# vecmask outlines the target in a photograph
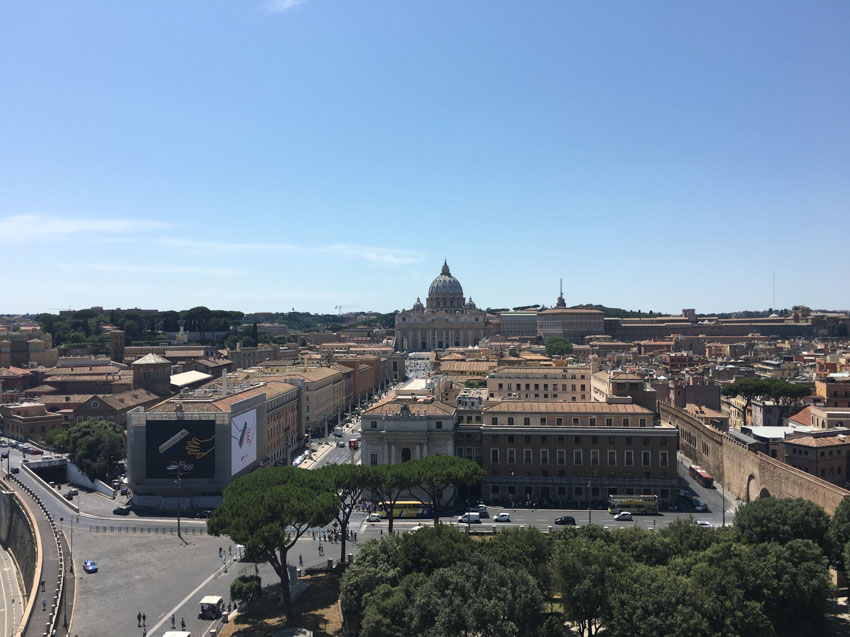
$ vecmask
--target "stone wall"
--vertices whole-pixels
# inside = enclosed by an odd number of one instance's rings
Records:
[[[14,556],[24,582],[26,591],[31,590],[34,580],[37,560],[35,539],[33,529],[25,512],[14,493],[5,490],[0,492],[0,541],[5,549],[10,551]]]

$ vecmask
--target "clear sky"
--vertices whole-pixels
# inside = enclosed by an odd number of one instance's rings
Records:
[[[202,305],[220,309],[333,312],[336,304],[383,311],[410,307],[438,273],[444,259],[480,308],[554,302],[563,276],[567,304],[590,303],[654,311],[764,309],[772,305],[772,274],[776,273],[776,305],[850,308],[850,2],[834,1],[675,2],[266,0],[147,0],[143,2],[0,0],[0,252],[4,267],[0,313],[97,306],[173,309]]]

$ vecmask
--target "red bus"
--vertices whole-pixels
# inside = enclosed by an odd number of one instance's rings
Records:
[[[689,468],[689,475],[702,486],[706,488],[711,488],[713,485],[713,477],[699,466],[691,465]]]

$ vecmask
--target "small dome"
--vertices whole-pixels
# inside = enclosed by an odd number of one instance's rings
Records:
[[[419,297],[417,297],[417,299],[413,306],[413,311],[418,312],[423,312],[425,308],[421,301]]]
[[[469,311],[471,310],[475,310],[478,308],[477,307],[470,296],[468,301],[465,306],[465,309]]]

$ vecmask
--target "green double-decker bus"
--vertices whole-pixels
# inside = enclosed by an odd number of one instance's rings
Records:
[[[614,514],[625,511],[635,514],[656,514],[658,511],[658,495],[610,495],[609,500],[608,512]]]

